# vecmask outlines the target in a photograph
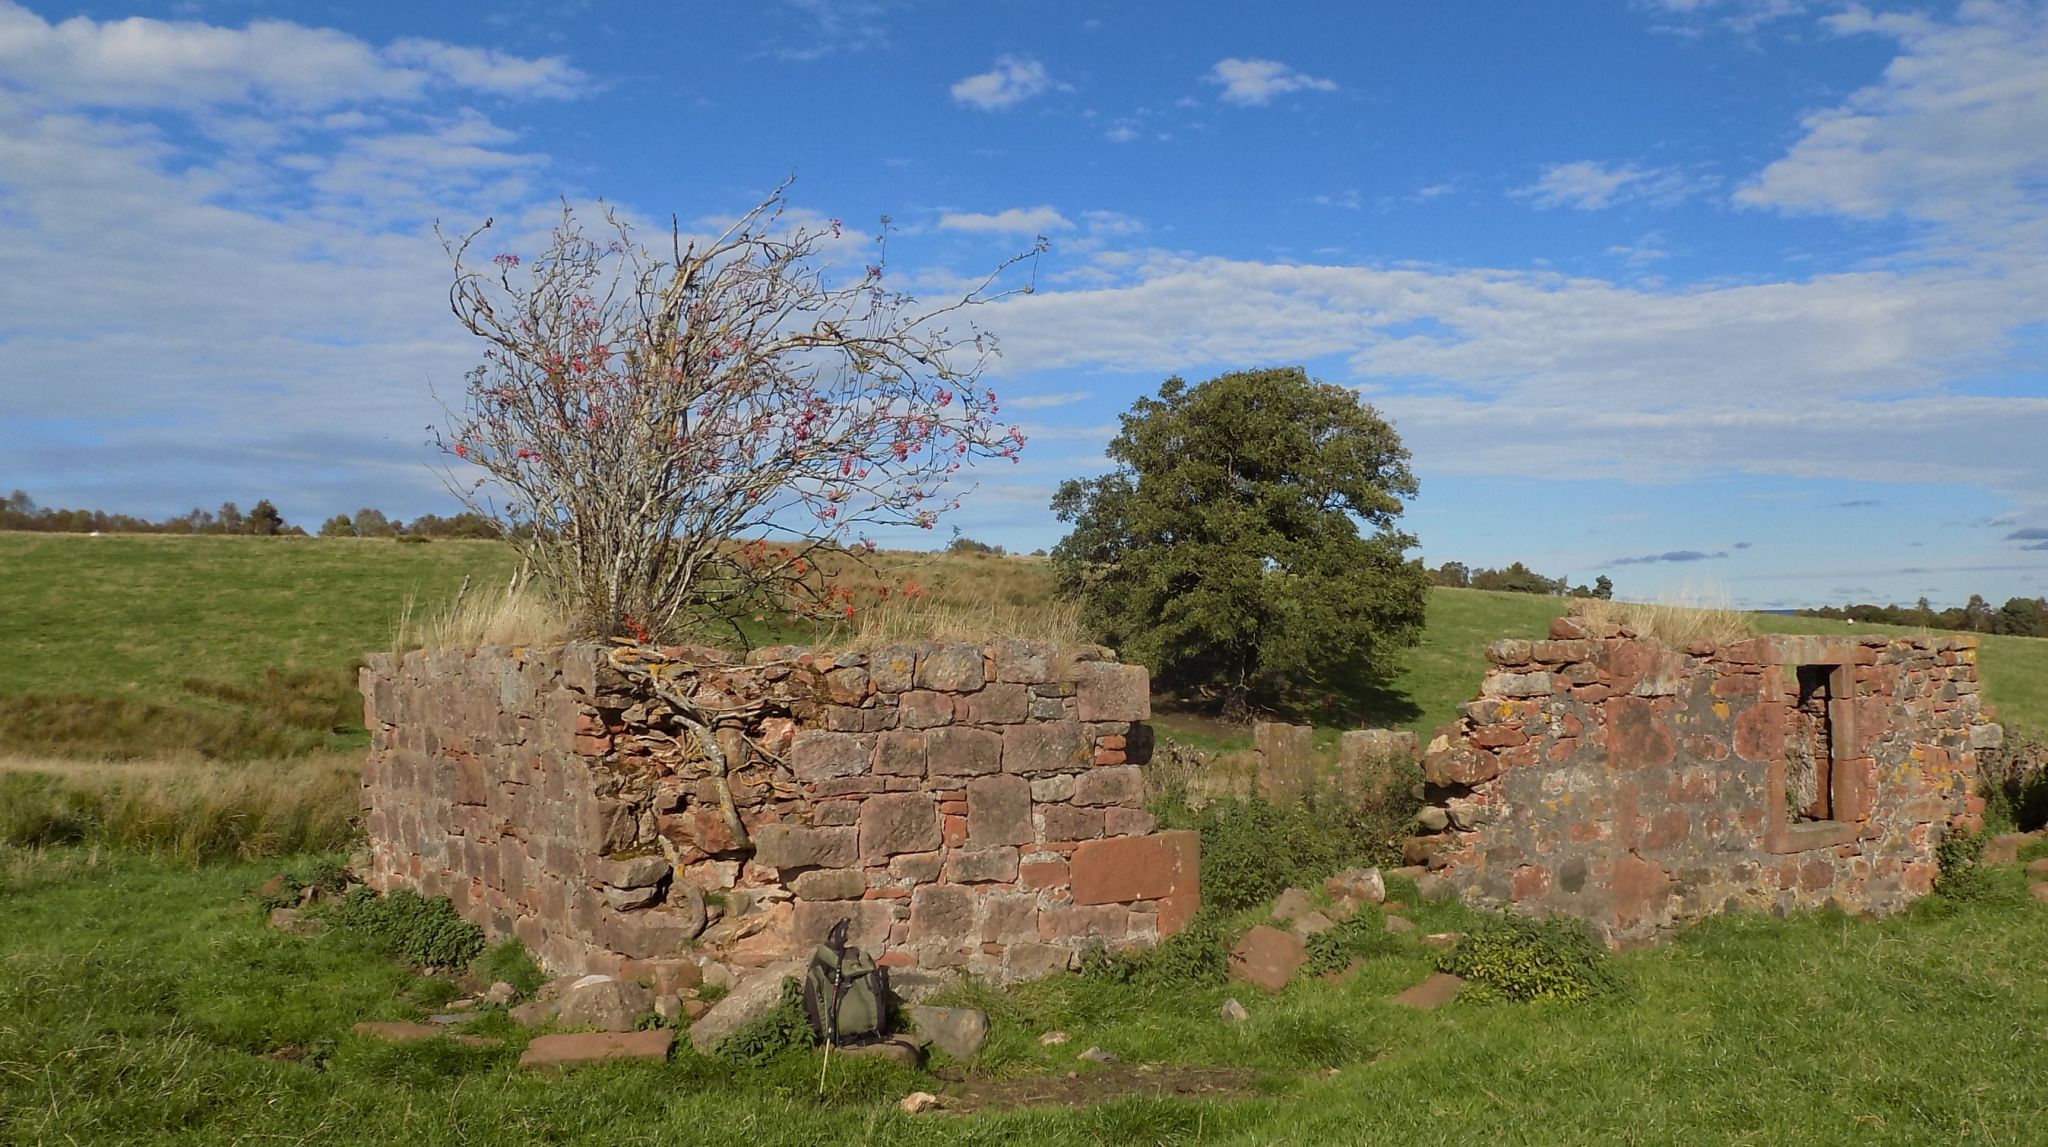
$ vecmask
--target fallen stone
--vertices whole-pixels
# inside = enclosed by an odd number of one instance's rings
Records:
[[[1453,897],[1455,891],[1449,879],[1437,874],[1426,874],[1415,879],[1417,893],[1422,900],[1433,902],[1445,901]]]
[[[2048,857],[2044,857],[2029,862],[2025,869],[2026,874],[2031,877],[2048,877]]]
[[[454,1012],[429,1015],[428,1023],[446,1026],[451,1026],[462,1022],[470,1017]]]
[[[270,877],[257,889],[257,896],[261,899],[267,899],[277,896],[282,893],[286,883],[286,876],[281,873]]]
[[[616,911],[629,911],[651,905],[661,898],[662,890],[657,886],[650,885],[630,888],[617,888],[608,886],[602,889],[601,894],[607,906]]]
[[[1442,807],[1432,805],[1424,807],[1417,812],[1414,819],[1416,824],[1425,831],[1438,832],[1447,828],[1450,822],[1448,811]]]
[[[533,1039],[520,1057],[519,1067],[530,1070],[561,1068],[600,1062],[627,1061],[661,1062],[667,1058],[674,1039],[674,1033],[663,1028],[644,1031],[614,1032],[586,1032],[544,1035]]]
[[[978,1009],[923,1006],[913,1006],[905,1010],[919,1033],[929,1038],[930,1042],[954,1058],[963,1061],[970,1060],[982,1049],[989,1031],[989,1021],[986,1013]]]
[[[1271,912],[1272,918],[1283,923],[1289,923],[1316,910],[1315,906],[1306,892],[1297,888],[1289,888],[1276,897]]]
[[[269,926],[296,936],[307,937],[318,935],[324,931],[324,921],[316,918],[307,918],[302,915],[300,909],[282,907],[271,910],[268,919]]]
[[[559,1010],[559,1003],[547,1000],[534,1000],[510,1008],[507,1013],[509,1018],[523,1026],[536,1027],[543,1025],[555,1018]]]
[[[1111,1064],[1120,1062],[1120,1058],[1114,1054],[1098,1047],[1092,1046],[1075,1057],[1078,1061]]]
[[[2034,882],[2029,885],[2029,892],[2038,902],[2048,903],[2048,882]]]
[[[1416,930],[1416,925],[1403,917],[1390,915],[1385,918],[1384,925],[1385,931],[1392,933],[1408,933]]]
[[[1055,1030],[1044,1033],[1038,1041],[1041,1046],[1057,1046],[1067,1043],[1070,1037],[1067,1032]]]
[[[710,1054],[729,1036],[749,1023],[770,1013],[781,1002],[784,983],[801,973],[805,965],[799,961],[788,961],[765,968],[743,980],[690,1026],[689,1032],[691,1045],[701,1054]]]
[[[1431,975],[1421,982],[1392,997],[1392,1003],[1422,1011],[1433,1010],[1455,998],[1465,982],[1458,976],[1439,972]]]
[[[669,1025],[674,1026],[683,1016],[683,1002],[679,996],[667,993],[656,996],[653,1007],[653,1012]]]
[[[2017,864],[2017,856],[2019,849],[2029,842],[2030,838],[2024,834],[2016,833],[2006,833],[1991,838],[1985,845],[1982,856],[1982,862],[1987,865],[1998,866]]]
[[[402,1021],[372,1021],[354,1024],[351,1030],[356,1035],[391,1043],[406,1043],[439,1038],[449,1038],[470,1047],[492,1047],[498,1044],[497,1040],[474,1035],[449,1033],[442,1026]]]
[[[909,1003],[921,1003],[939,991],[957,982],[959,976],[951,969],[926,970],[903,968],[891,970],[890,989],[899,999]]]
[[[661,856],[650,855],[626,859],[609,859],[601,864],[600,879],[606,884],[618,889],[632,889],[649,888],[669,878],[672,870],[669,862]]]
[[[858,1059],[865,1058],[881,1059],[908,1068],[918,1068],[922,1058],[922,1047],[916,1041],[900,1036],[894,1036],[870,1043],[844,1047],[834,1047],[834,1054]]]
[[[1300,939],[1286,932],[1263,925],[1252,928],[1232,950],[1228,959],[1229,973],[1232,978],[1245,981],[1270,993],[1281,991],[1306,960],[1306,951]]]
[[[1445,932],[1425,935],[1421,940],[1427,946],[1442,949],[1454,948],[1463,938],[1463,933],[1455,932]]]
[[[1386,899],[1386,892],[1384,879],[1379,869],[1375,868],[1353,868],[1338,872],[1325,880],[1325,891],[1334,899],[1359,901],[1372,904],[1380,904]]]
[[[642,985],[608,976],[593,975],[582,977],[570,986],[561,998],[557,1018],[562,1027],[610,1032],[632,1031],[641,1016],[653,1008],[654,994]]]
[[[915,1091],[899,1102],[899,1109],[908,1114],[915,1115],[938,1109],[942,1106],[940,1099],[931,1093],[922,1091]]]
[[[708,1002],[698,998],[689,998],[681,1000],[681,1011],[686,1020],[693,1023],[709,1011],[712,1005]]]
[[[516,989],[507,982],[498,981],[491,984],[483,994],[481,998],[485,1003],[500,1006],[508,1005],[518,994]]]
[[[1232,997],[1225,1000],[1220,1009],[1220,1019],[1227,1024],[1240,1024],[1249,1020],[1249,1012],[1236,998]]]
[[[1305,942],[1310,938],[1335,926],[1335,922],[1320,912],[1311,912],[1295,919],[1290,930],[1293,934]]]

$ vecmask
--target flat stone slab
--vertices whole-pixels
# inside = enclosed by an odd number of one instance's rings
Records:
[[[430,1039],[447,1038],[472,1047],[492,1047],[498,1045],[498,1040],[474,1035],[449,1033],[443,1025],[400,1021],[371,1021],[354,1024],[351,1031],[356,1035],[392,1043],[404,1043]]]
[[[2044,857],[2033,860],[2027,864],[2025,871],[2028,876],[2038,878],[2048,878],[2048,857]]]
[[[1421,982],[1392,997],[1392,1003],[1422,1011],[1433,1010],[1455,998],[1463,986],[1463,978],[1447,973],[1434,973]]]
[[[2029,885],[2029,890],[2034,899],[2043,903],[2048,903],[2048,882],[2034,882]]]
[[[591,1063],[626,1061],[662,1062],[666,1060],[674,1040],[673,1032],[664,1029],[632,1032],[583,1032],[543,1035],[532,1040],[520,1058],[519,1067],[531,1070],[561,1068]]]
[[[1228,955],[1229,978],[1248,982],[1271,994],[1282,990],[1307,958],[1303,941],[1288,933],[1263,925],[1251,929]]]

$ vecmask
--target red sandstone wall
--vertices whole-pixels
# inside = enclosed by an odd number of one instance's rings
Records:
[[[375,886],[443,894],[493,934],[516,934],[552,971],[619,971],[626,962],[683,959],[751,967],[805,956],[837,919],[850,918],[852,940],[894,967],[960,968],[997,980],[1028,978],[1065,966],[1089,943],[1141,944],[1180,928],[1200,901],[1194,833],[1153,833],[1138,766],[1150,749],[1148,677],[1143,668],[1106,661],[1065,661],[1045,642],[901,645],[866,655],[764,649],[740,663],[708,650],[670,650],[658,667],[665,681],[710,708],[753,707],[745,727],[724,729],[717,740],[736,767],[728,783],[748,841],[736,839],[692,741],[650,692],[612,667],[602,646],[426,652],[371,658],[361,677],[374,748],[365,770],[364,799]]]
[[[1971,823],[1984,806],[1971,792],[1977,750],[1997,744],[2001,733],[1978,696],[1975,637],[1764,637],[1725,645],[1697,644],[1680,651],[1613,627],[1560,618],[1549,641],[1496,641],[1481,695],[1427,747],[1424,767],[1431,802],[1419,819],[1425,832],[1408,843],[1408,858],[1442,874],[1470,902],[1542,914],[1565,912],[1585,918],[1613,942],[1648,940],[1681,920],[1738,908],[1781,911],[1833,903],[1853,911],[1888,912],[1931,890],[1935,846],[1951,822]],[[1826,819],[1800,819],[1787,796],[1824,707],[1837,739]],[[1799,665],[1837,685],[1831,709],[1816,692],[1800,710]]]

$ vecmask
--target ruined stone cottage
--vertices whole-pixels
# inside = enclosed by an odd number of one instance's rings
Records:
[[[1469,902],[1538,914],[1567,913],[1589,920],[1612,943],[1650,940],[1679,921],[1731,909],[1784,910],[1835,904],[1852,911],[1887,913],[1930,891],[1937,869],[1934,849],[1952,825],[1974,825],[1984,806],[1972,791],[1979,750],[1998,745],[2002,733],[1979,698],[1975,636],[1877,637],[1770,636],[1676,649],[1617,627],[1567,618],[1553,622],[1550,641],[1495,641],[1480,696],[1426,748],[1424,832],[1407,843],[1408,860],[1428,866]]]
[[[1096,651],[1066,659],[1048,642],[902,644],[865,654],[769,649],[739,659],[713,650],[597,646],[421,652],[368,658],[361,680],[373,744],[362,788],[374,887],[443,895],[494,936],[516,935],[551,972],[638,973],[634,965],[677,959],[737,971],[806,956],[837,920],[850,920],[850,940],[895,968],[962,969],[999,982],[1067,968],[1085,946],[1146,943],[1180,928],[1199,906],[1195,834],[1154,831],[1138,766],[1150,750],[1148,673]]]

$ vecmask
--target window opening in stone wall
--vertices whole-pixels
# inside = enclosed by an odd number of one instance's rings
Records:
[[[1804,665],[1797,668],[1798,698],[1793,710],[1793,726],[1787,739],[1787,804],[1791,822],[1827,821],[1833,819],[1832,782],[1835,734],[1831,718],[1833,665]]]

